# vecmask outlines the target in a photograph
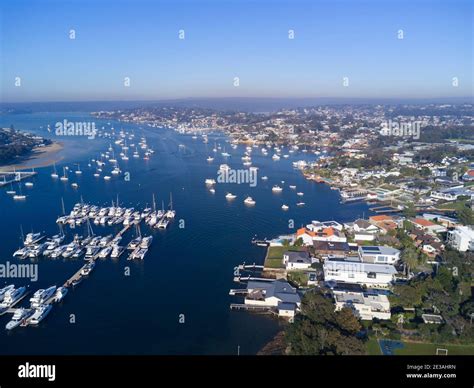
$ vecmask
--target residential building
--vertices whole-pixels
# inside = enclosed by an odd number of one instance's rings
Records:
[[[361,261],[366,263],[381,264],[394,264],[399,261],[400,257],[400,250],[387,246],[360,246],[358,249],[359,256]]]
[[[312,262],[312,258],[310,256],[308,252],[302,251],[288,251],[283,254],[283,263],[287,270],[303,269],[307,269],[311,267]]]
[[[393,265],[383,264],[374,264],[359,262],[336,260],[326,260],[323,266],[324,276],[324,281],[331,281],[347,283],[354,283],[376,288],[386,288],[391,284],[397,271]]]
[[[474,229],[470,226],[458,226],[452,230],[448,231],[447,238],[447,244],[454,249],[463,252],[470,251],[474,251]]]
[[[389,320],[391,317],[389,298],[385,295],[341,290],[333,290],[334,297],[336,306],[336,310],[340,310],[345,307],[351,308],[356,316],[362,320],[374,320],[372,319]]]

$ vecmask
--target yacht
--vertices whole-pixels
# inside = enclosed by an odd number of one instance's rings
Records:
[[[275,192],[281,192],[283,190],[280,186],[276,185],[274,187],[273,185],[272,191]]]
[[[251,198],[253,197],[248,196],[244,201],[245,204],[250,205],[255,205],[256,202]]]
[[[213,162],[214,158],[210,156],[206,159],[208,162]]]
[[[15,194],[13,197],[14,200],[24,200],[26,199],[26,195],[20,194]]]
[[[113,236],[112,235],[108,235],[106,236],[101,238],[98,244],[99,247],[104,247],[112,240]]]
[[[104,180],[108,181],[109,179],[110,181],[111,177],[107,175],[105,177],[104,175]]]
[[[29,250],[31,250],[27,247],[24,247],[19,249],[13,253],[13,257],[25,257],[29,254]]]
[[[5,292],[3,300],[1,304],[0,305],[0,313],[6,311],[10,308],[14,306],[24,295],[26,291],[26,287],[14,288],[14,287]]]
[[[112,251],[112,247],[109,246],[104,248],[100,251],[99,256],[101,258],[107,258],[111,252]]]
[[[125,249],[123,246],[115,245],[112,250],[111,254],[111,258],[119,258],[121,256]]]
[[[306,205],[305,204],[305,202],[298,202],[296,205],[301,207],[302,206]]]
[[[156,225],[155,228],[164,229],[166,229],[169,223],[169,220],[165,217],[164,217],[160,219]]]
[[[127,249],[131,249],[129,250],[136,249],[141,244],[142,238],[143,237],[139,236],[134,239],[130,241],[127,247]],[[160,221],[161,223],[161,220]]]
[[[45,236],[40,233],[28,233],[24,241],[24,245],[27,246],[33,245],[44,239]]]
[[[205,184],[208,185],[215,185],[216,183],[217,182],[213,179],[209,178],[205,180]]]
[[[25,187],[32,187],[35,185],[31,182],[26,182],[25,185]]]
[[[67,247],[64,245],[63,245],[56,248],[51,252],[50,257],[55,258],[57,258],[61,256],[66,249]]]
[[[32,298],[30,298],[30,302],[32,307],[37,307],[47,302],[56,292],[57,287],[56,286],[52,286],[46,289],[40,289],[35,292]]]
[[[60,302],[65,296],[68,292],[68,288],[66,287],[59,287],[56,291],[56,293],[54,299],[55,302]]]
[[[95,266],[95,262],[93,261],[91,261],[84,265],[81,271],[81,275],[84,276],[85,276],[89,275],[94,268]]]
[[[21,324],[25,322],[26,322],[26,320],[32,316],[35,311],[36,310],[32,309],[18,308],[13,315],[12,319],[8,322],[6,326],[6,330],[11,330],[17,327]]]
[[[52,305],[50,304],[46,304],[48,305],[44,305],[38,306],[35,310],[35,311],[29,321],[29,324],[36,325],[40,323],[48,314],[51,310],[52,309]]]
[[[72,183],[71,186],[72,188],[77,189],[79,187],[77,183]]]
[[[225,198],[229,200],[235,199],[237,196],[229,192],[229,193],[226,194]]]
[[[215,194],[215,189],[214,188],[210,188],[209,191],[210,193]]]
[[[289,209],[289,206],[285,204],[284,204],[281,206],[282,210],[286,210],[285,211]]]
[[[139,246],[141,248],[145,248],[143,249],[149,248],[153,240],[153,236],[148,236],[143,238]]]
[[[296,186],[294,185],[290,185],[289,188],[294,190],[295,188],[296,190]]]
[[[297,194],[298,196],[302,196],[305,194],[302,192],[298,192]]]
[[[140,248],[140,247],[136,249],[129,255],[128,260],[136,259],[143,260],[148,250],[147,248]]]
[[[275,153],[272,157],[273,160],[276,161],[280,160],[280,156],[279,156],[276,154]]]
[[[264,176],[260,179],[264,180],[268,180],[268,177],[266,176]]]
[[[12,284],[0,289],[0,302],[3,301],[4,298],[6,293],[11,290],[14,289],[14,285]]]
[[[88,246],[86,250],[85,258],[88,259],[95,256],[101,249],[99,247],[95,246]]]

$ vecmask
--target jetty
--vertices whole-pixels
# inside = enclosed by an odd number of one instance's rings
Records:
[[[15,172],[0,172],[0,187],[1,187],[15,183],[19,182],[22,180],[35,176],[38,173],[34,171],[23,172],[19,172],[13,171]]]

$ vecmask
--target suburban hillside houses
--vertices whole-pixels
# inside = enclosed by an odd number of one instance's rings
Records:
[[[384,320],[389,320],[391,317],[390,303],[387,296],[382,294],[371,294],[364,292],[359,292],[334,289],[333,292],[336,308],[336,310],[340,310],[345,307],[351,308],[354,312],[356,316],[363,320],[371,320],[375,319]]]

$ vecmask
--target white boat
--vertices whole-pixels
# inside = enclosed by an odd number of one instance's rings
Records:
[[[32,316],[35,311],[36,310],[32,309],[18,308],[13,315],[12,319],[6,324],[6,330],[11,330],[17,327],[21,324],[26,322],[26,320]]]
[[[82,276],[86,276],[90,274],[90,272],[94,269],[95,265],[95,262],[93,261],[91,261],[86,264],[85,264],[81,270],[81,274]]]
[[[25,239],[24,241],[24,245],[27,246],[33,245],[37,243],[45,238],[45,236],[40,233],[33,233],[33,232],[27,234]]]
[[[281,192],[283,190],[280,186],[276,185],[272,187],[272,191],[275,192]]]
[[[99,256],[101,258],[107,258],[111,252],[113,247],[109,246],[104,248],[100,251]]]
[[[214,158],[210,156],[206,159],[208,162],[212,162],[214,159]]]
[[[72,188],[78,189],[76,188],[78,188],[78,184],[77,183],[73,183],[71,184]]]
[[[14,195],[13,198],[15,200],[24,200],[26,199],[26,195],[25,195],[19,194],[21,195]]]
[[[164,217],[160,219],[156,225],[155,228],[164,229],[166,229],[169,223],[169,220],[165,217]]]
[[[153,240],[153,236],[148,236],[143,238],[139,246],[141,248],[149,248]]]
[[[134,239],[130,241],[127,247],[127,249],[133,250],[134,249],[138,248],[141,243],[143,237],[139,236]]]
[[[6,293],[11,290],[14,289],[14,285],[12,284],[0,289],[0,302],[3,301],[4,298]]]
[[[112,250],[111,254],[111,258],[119,258],[121,256],[125,249],[123,246],[115,245]]]
[[[305,194],[302,192],[298,192],[297,194],[298,196],[302,196]]]
[[[294,190],[295,188],[296,190],[296,186],[294,185],[290,185],[289,188]]]
[[[137,248],[129,255],[128,260],[136,259],[143,260],[148,250],[149,249],[143,248]]]
[[[56,169],[56,165],[54,163],[53,168],[53,173],[51,173],[51,177],[54,179],[56,179],[60,176],[57,173]]]
[[[229,200],[235,199],[237,196],[229,192],[229,193],[226,194],[225,198]]]
[[[209,189],[210,193],[215,194],[215,189],[213,188],[211,188]]]
[[[285,204],[284,204],[281,206],[282,210],[286,210],[285,211],[289,209],[289,206]]]
[[[276,161],[280,160],[280,156],[279,156],[276,154],[275,153],[272,157],[273,160]]]
[[[256,202],[254,201],[252,197],[248,196],[250,197],[247,197],[244,201],[245,204],[250,205],[255,205]]]
[[[213,179],[209,178],[205,180],[205,184],[208,185],[215,185],[216,183],[217,182]]]
[[[6,311],[10,308],[12,307],[22,298],[26,291],[26,287],[14,288],[14,287],[5,292],[4,297],[2,303],[0,303],[0,313],[2,313]]]
[[[104,180],[108,181],[109,179],[110,181],[111,177],[107,175],[105,177],[104,175]]]
[[[25,182],[25,187],[32,187],[35,185],[31,182]]]
[[[268,180],[268,177],[266,176],[264,176],[260,179],[264,180]]]
[[[63,171],[63,176],[59,179],[62,181],[68,181],[68,177],[66,172],[66,168],[64,166]]]
[[[48,314],[51,310],[52,309],[52,305],[50,304],[46,304],[48,305],[44,305],[38,306],[35,310],[35,311],[29,321],[29,324],[36,325],[40,323]]]
[[[63,245],[56,248],[51,252],[50,256],[53,258],[57,258],[61,256],[66,249],[66,247],[67,246]]]
[[[226,171],[230,170],[230,167],[226,164],[222,164],[219,166],[219,170]]]
[[[59,287],[56,292],[54,300],[56,302],[60,302],[65,296],[68,292],[68,288],[66,287]]]
[[[298,202],[296,205],[301,207],[302,206],[306,205],[305,204],[305,202]]]
[[[30,298],[30,302],[32,307],[37,307],[47,302],[56,292],[57,287],[56,286],[52,286],[46,289],[40,289],[35,292],[32,298]]]

